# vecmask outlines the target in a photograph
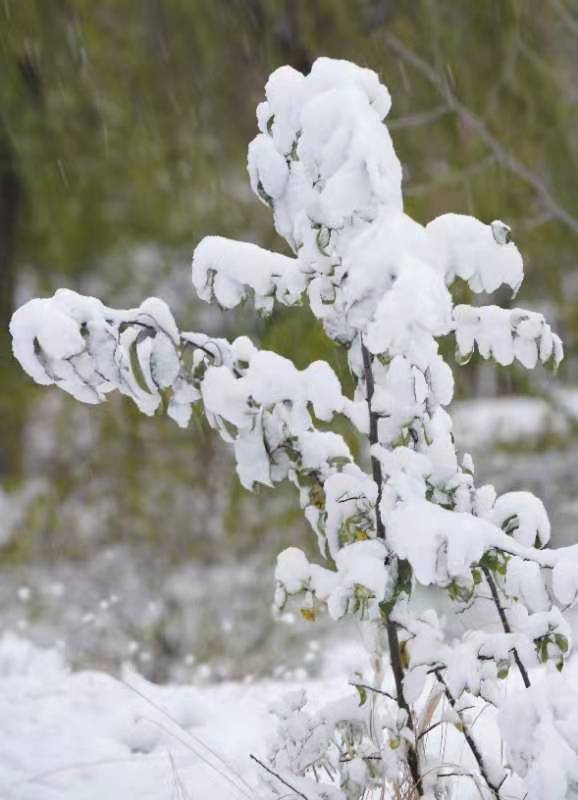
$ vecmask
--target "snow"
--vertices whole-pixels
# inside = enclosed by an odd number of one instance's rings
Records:
[[[279,554],[275,574],[277,584],[275,603],[278,610],[284,610],[288,599],[296,595],[303,596],[303,607],[316,612],[317,607],[326,606],[331,617],[337,621],[354,608],[361,618],[379,618],[379,603],[386,599],[392,588],[391,576],[385,565],[386,548],[382,540],[368,540],[347,544],[337,552],[334,571],[309,562],[304,553],[296,547],[287,548]]]
[[[530,370],[539,362],[546,363],[551,360],[556,368],[564,357],[560,339],[553,333],[541,314],[520,309],[503,309],[497,306],[473,307],[459,304],[454,310],[458,351],[464,361],[470,358],[476,344],[482,358],[493,357],[500,365],[511,365],[515,359]]]
[[[574,788],[578,779],[578,730],[575,713],[578,701],[575,678],[549,671],[540,681],[525,692],[518,692],[508,698],[500,712],[500,729],[505,739],[513,766],[526,780],[527,800],[542,800],[545,796],[550,800],[564,800],[574,795]]]
[[[552,574],[552,584],[553,592],[558,601],[562,606],[567,607],[574,605],[578,597],[578,564],[563,560],[559,560],[555,565]]]
[[[222,237],[211,236],[204,238],[195,251],[192,270],[193,284],[198,294],[202,299],[210,301],[214,298],[223,308],[233,308],[245,298],[248,288],[254,292],[257,307],[270,312],[275,294],[280,303],[293,303],[297,301],[304,290],[305,282],[304,275],[299,272],[296,260],[264,249],[251,243],[233,241]]]
[[[125,800],[203,796],[218,799],[263,796],[255,787],[257,777],[248,753],[261,752],[272,725],[267,709],[270,698],[286,687],[265,684],[257,687],[229,684],[202,689],[190,687],[161,687],[148,683],[135,673],[127,673],[122,680],[97,672],[71,673],[57,652],[37,650],[25,642],[6,634],[0,642],[0,707],[3,713],[0,728],[0,795],[8,800],[46,800],[53,797],[74,800],[100,800],[104,797],[121,797]]]
[[[541,500],[528,492],[510,492],[500,496],[497,500],[491,515],[492,522],[513,535],[516,540],[525,545],[542,547],[546,545],[550,539],[550,524],[546,510]]]
[[[523,279],[523,261],[517,247],[510,239],[508,226],[497,220],[487,226],[472,216],[453,214],[444,214],[427,224],[427,230],[433,240],[444,254],[444,271],[446,278],[450,283],[456,275],[466,281],[474,292],[494,293],[502,284],[508,285],[516,295]]]
[[[425,586],[435,583],[448,583],[454,578],[469,578],[471,565],[479,560],[494,538],[495,530],[491,524],[470,514],[448,511],[424,499],[399,505],[389,518],[388,539],[393,549],[399,557],[410,561],[418,581]]]

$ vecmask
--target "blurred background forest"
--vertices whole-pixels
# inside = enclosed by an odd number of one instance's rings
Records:
[[[83,407],[55,389],[39,390],[19,369],[11,356],[7,328],[13,308],[35,294],[46,295],[63,286],[99,296],[107,305],[135,306],[148,294],[167,299],[183,328],[230,336],[245,333],[300,365],[326,357],[347,383],[344,365],[305,310],[278,311],[268,320],[259,319],[250,308],[227,315],[194,299],[189,264],[195,244],[208,233],[249,240],[283,251],[268,212],[251,193],[246,174],[246,148],[256,129],[254,112],[269,72],[285,62],[304,72],[319,54],[349,59],[377,71],[394,98],[388,124],[404,169],[406,211],[422,223],[449,210],[507,221],[525,258],[527,277],[516,303],[543,311],[566,341],[567,357],[556,382],[545,372],[533,377],[475,362],[458,374],[457,442],[478,457],[480,479],[491,477],[500,489],[525,487],[543,495],[552,517],[557,541],[577,540],[578,445],[575,434],[578,411],[578,1],[566,0],[99,0],[3,0],[0,9],[0,624],[41,641],[59,641],[76,664],[115,668],[128,659],[156,681],[269,673],[282,651],[280,671],[315,668],[318,650],[304,639],[300,625],[274,625],[270,613],[273,556],[281,547],[310,540],[292,492],[243,494],[232,471],[229,453],[201,422],[185,434],[166,419],[146,419],[125,398],[113,398],[103,407]]]

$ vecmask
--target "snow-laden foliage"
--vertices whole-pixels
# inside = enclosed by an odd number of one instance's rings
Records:
[[[453,372],[440,353],[439,337],[455,335],[458,362],[465,363],[474,351],[501,364],[558,364],[563,355],[560,341],[539,313],[493,306],[454,305],[450,290],[455,281],[465,281],[474,294],[509,286],[515,295],[523,278],[523,261],[506,225],[449,213],[423,226],[403,213],[402,170],[384,121],[390,107],[390,95],[374,73],[346,62],[318,59],[307,77],[286,66],[272,73],[257,112],[259,133],[249,147],[248,169],[253,190],[272,210],[276,230],[286,241],[293,256],[269,252],[255,245],[210,236],[199,244],[193,258],[192,282],[201,298],[231,309],[250,296],[261,312],[305,301],[337,346],[345,347],[356,386],[353,398],[345,397],[333,369],[319,361],[300,372],[288,359],[257,349],[245,336],[229,342],[179,330],[167,306],[151,298],[136,309],[118,311],[68,291],[28,303],[15,313],[11,326],[15,356],[37,383],[55,384],[84,402],[101,403],[114,388],[129,396],[146,415],[162,410],[185,428],[196,404],[235,451],[238,475],[246,488],[288,479],[296,485],[303,510],[317,538],[322,565],[291,546],[278,556],[274,605],[279,612],[295,604],[309,621],[326,609],[332,618],[355,617],[364,624],[374,673],[358,677],[344,701],[313,711],[302,694],[275,708],[280,724],[264,776],[272,795],[347,800],[364,797],[483,797],[563,800],[577,791],[578,740],[571,719],[577,701],[562,672],[572,646],[563,612],[578,600],[578,549],[547,550],[551,530],[543,503],[526,491],[497,496],[492,486],[475,486],[472,457],[457,455],[448,408],[453,396]],[[344,438],[326,427],[339,414],[368,442],[369,470],[356,463]],[[432,730],[456,728],[466,741],[462,763],[444,763]],[[476,737],[475,719],[487,705],[497,708],[495,738],[506,746],[487,753]],[[477,626],[475,611],[480,604],[493,609],[493,624]]]

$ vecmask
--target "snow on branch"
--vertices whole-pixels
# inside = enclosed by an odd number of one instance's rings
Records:
[[[306,278],[297,260],[264,249],[256,245],[215,236],[210,236],[203,239],[195,251],[192,270],[193,284],[199,296],[208,302],[216,301],[223,308],[233,308],[244,300],[249,290],[254,293],[255,307],[264,312],[271,312],[275,298],[281,304],[290,305],[298,303],[306,287]]]
[[[14,353],[24,369],[40,384],[54,384],[83,402],[100,403],[115,389],[130,397],[144,414],[151,415],[161,408],[182,427],[187,427],[194,403],[200,402],[211,426],[234,448],[240,481],[250,490],[257,483],[271,486],[288,477],[299,486],[308,519],[324,537],[326,516],[324,482],[335,473],[346,470],[358,497],[353,503],[356,509],[363,507],[366,531],[374,528],[371,502],[365,498],[375,494],[372,485],[355,465],[344,437],[331,431],[318,431],[313,418],[328,422],[339,412],[365,428],[366,407],[343,396],[336,374],[325,362],[316,361],[300,372],[289,360],[269,351],[259,351],[247,337],[239,337],[231,343],[199,333],[179,332],[167,305],[151,297],[137,309],[117,310],[106,307],[98,300],[61,289],[53,298],[32,300],[15,312],[11,325]],[[338,549],[338,522],[331,521],[336,515],[341,519],[347,507],[353,515],[352,503],[336,504],[329,525],[331,548]]]
[[[459,305],[454,308],[455,327],[459,360],[463,363],[467,363],[473,354],[476,344],[482,357],[487,359],[492,356],[500,365],[511,365],[515,359],[529,369],[534,368],[539,361],[544,364],[550,362],[557,368],[563,357],[563,348],[560,338],[554,333],[546,322],[542,314],[521,309],[505,309],[495,306],[476,307],[465,305]]]
[[[453,214],[444,214],[430,222],[426,228],[435,246],[439,249],[447,282],[451,283],[456,276],[464,279],[475,293],[485,292],[493,293],[502,285],[508,285],[516,295],[523,279],[523,262],[520,252],[512,240],[510,227],[497,219],[487,226],[472,216]]]

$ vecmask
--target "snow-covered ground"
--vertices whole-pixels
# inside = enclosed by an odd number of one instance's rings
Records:
[[[452,415],[456,440],[460,449],[471,449],[487,451],[498,446],[513,446],[523,443],[530,444],[542,441],[548,437],[556,437],[561,440],[569,435],[578,415],[578,390],[574,387],[567,387],[558,392],[549,399],[527,396],[484,397],[455,403],[452,408]]]
[[[258,768],[249,755],[264,756],[275,723],[268,712],[270,703],[298,685],[289,681],[233,682],[194,687],[153,685],[128,669],[120,679],[95,671],[71,672],[57,651],[40,649],[10,634],[0,639],[0,797],[5,800],[181,800],[196,798],[215,800],[259,799],[265,795],[258,782]],[[332,673],[316,684],[314,694],[326,701],[343,692],[353,653],[332,657]]]

